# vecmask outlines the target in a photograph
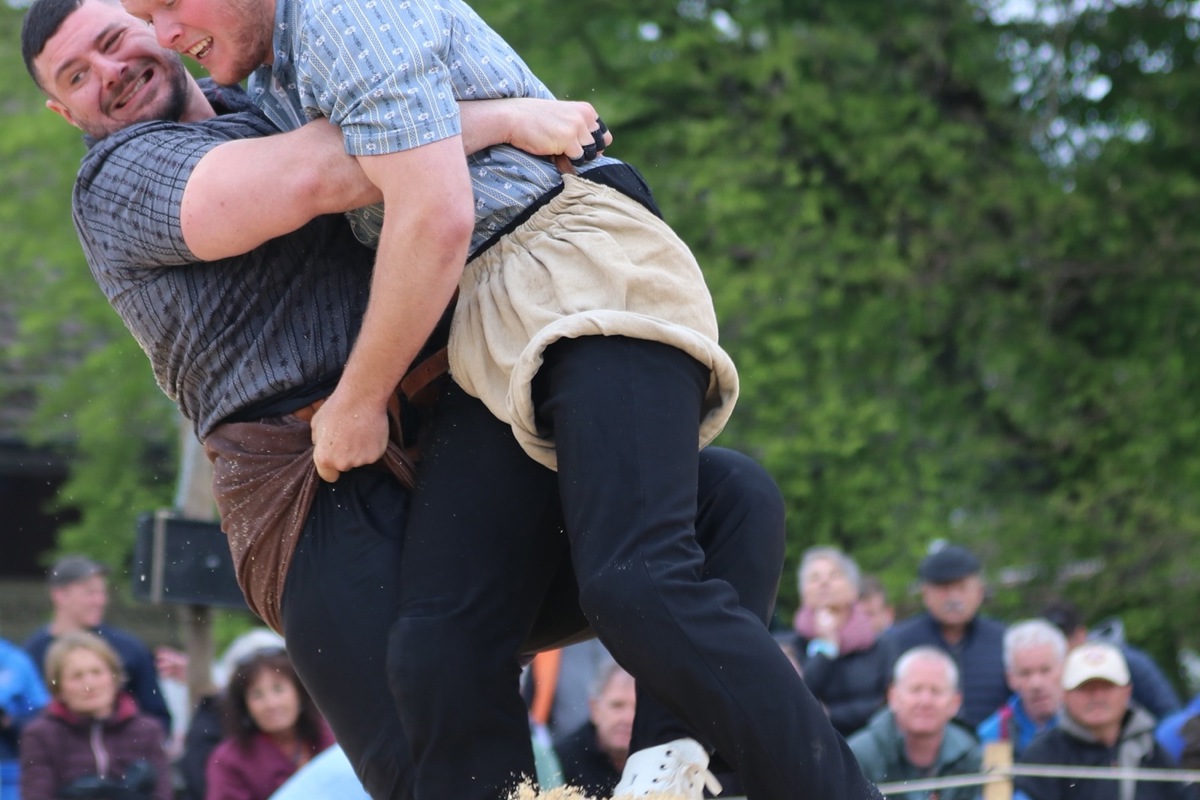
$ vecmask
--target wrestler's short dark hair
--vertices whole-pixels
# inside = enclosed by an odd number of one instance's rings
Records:
[[[33,61],[44,49],[48,40],[55,35],[64,21],[82,5],[85,0],[35,0],[24,15],[21,35],[22,53],[27,70],[40,89],[46,89],[35,70]]]

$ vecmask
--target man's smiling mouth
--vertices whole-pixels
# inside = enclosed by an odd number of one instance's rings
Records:
[[[137,93],[147,84],[152,74],[150,70],[147,70],[123,92],[114,104],[114,109],[119,110],[123,108],[132,98]]]
[[[207,56],[212,47],[213,41],[212,37],[207,37],[184,51],[188,55],[197,60],[200,60]]]

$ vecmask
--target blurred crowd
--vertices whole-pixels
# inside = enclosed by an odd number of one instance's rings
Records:
[[[1005,623],[982,612],[987,593],[981,561],[966,548],[946,544],[924,558],[917,576],[923,611],[899,621],[879,580],[862,574],[853,558],[834,547],[815,547],[804,553],[797,575],[801,606],[776,637],[873,782],[891,784],[979,774],[987,747],[1001,747],[1017,765],[1200,769],[1200,696],[1185,705],[1150,655],[1126,642],[1119,623],[1089,629],[1084,612],[1066,600],[1049,603],[1038,617]],[[63,557],[48,573],[51,620],[19,647],[0,639],[0,800],[103,798],[119,800],[363,800],[367,797],[289,661],[282,638],[263,627],[235,640],[212,667],[212,692],[191,704],[180,694],[188,666],[184,653],[164,647],[153,653],[138,637],[104,622],[108,598],[106,567],[85,557]],[[595,797],[608,797],[620,778],[629,752],[637,701],[637,683],[594,639],[537,656],[522,676],[541,788],[571,785]],[[1181,800],[1198,796],[1188,783],[1150,780],[1126,772],[1117,779],[1018,775],[1014,783],[1016,800]],[[945,786],[890,794],[908,800],[975,800],[983,795],[979,786]],[[737,776],[723,776],[727,795],[738,793]]]

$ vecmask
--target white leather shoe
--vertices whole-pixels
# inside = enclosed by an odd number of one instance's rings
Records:
[[[703,800],[703,790],[706,786],[713,795],[720,794],[722,786],[708,769],[709,757],[702,745],[694,739],[684,738],[633,753],[628,758],[620,780],[613,792],[613,800],[644,797],[648,795],[676,795],[682,800]]]

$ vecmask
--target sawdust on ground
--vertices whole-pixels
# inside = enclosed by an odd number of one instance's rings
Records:
[[[506,800],[607,800],[603,798],[595,798],[574,787],[559,787],[544,792],[527,783],[517,788]],[[681,795],[661,793],[656,793],[644,796],[639,800],[688,800]],[[619,797],[611,800],[622,800]]]

